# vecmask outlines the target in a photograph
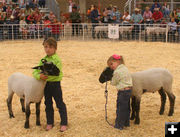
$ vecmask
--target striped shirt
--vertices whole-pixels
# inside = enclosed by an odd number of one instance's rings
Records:
[[[132,87],[132,78],[130,73],[129,72],[127,67],[123,64],[122,64],[118,66],[115,70],[113,74],[113,76],[111,82],[112,85],[116,86],[117,90],[122,90],[127,87]]]

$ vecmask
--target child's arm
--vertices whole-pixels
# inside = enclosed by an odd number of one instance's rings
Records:
[[[119,82],[121,80],[120,75],[119,73],[115,72],[113,75],[111,82],[111,86],[112,85],[116,86]]]
[[[32,74],[34,75],[32,76],[38,80],[42,79],[40,77],[40,71],[42,70],[36,69],[35,69]],[[41,66],[42,64],[41,60],[38,66]]]

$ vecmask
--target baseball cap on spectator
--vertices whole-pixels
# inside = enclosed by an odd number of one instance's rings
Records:
[[[71,8],[76,9],[77,9],[77,6],[75,5]]]
[[[140,9],[136,8],[135,7],[134,11],[140,11]]]
[[[14,16],[12,15],[11,14],[10,19],[14,19]]]
[[[154,8],[154,11],[159,11],[159,8]]]
[[[113,6],[113,8],[117,9],[117,6]]]

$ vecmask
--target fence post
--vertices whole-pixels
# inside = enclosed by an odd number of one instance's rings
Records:
[[[14,28],[14,24],[12,24],[12,40],[14,40],[14,30],[13,32]]]
[[[168,25],[166,23],[166,44],[168,40]]]
[[[82,27],[83,35],[83,41],[84,39],[84,35],[85,37],[84,32],[84,23],[82,23]]]

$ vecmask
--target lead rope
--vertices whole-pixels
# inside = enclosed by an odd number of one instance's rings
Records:
[[[108,93],[107,86],[107,82],[106,80],[105,92],[104,92],[106,100],[105,107],[105,119],[108,124],[113,127],[114,127],[113,124],[110,123],[107,118],[107,109],[108,97]]]

